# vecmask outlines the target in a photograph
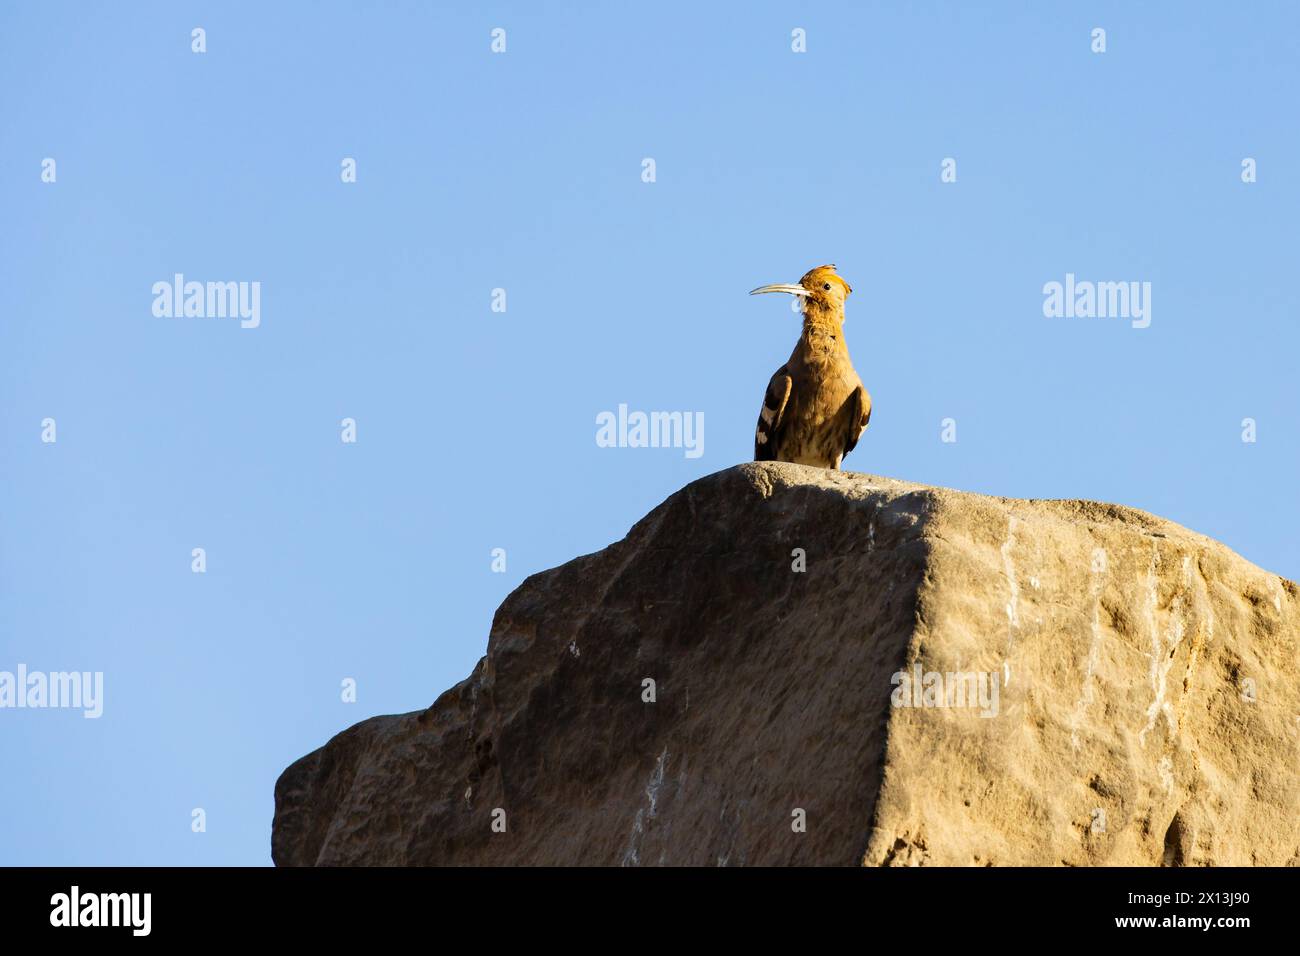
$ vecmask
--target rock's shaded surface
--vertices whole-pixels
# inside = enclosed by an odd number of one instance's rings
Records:
[[[694,482],[641,520],[621,543],[526,580],[497,610],[485,656],[471,675],[422,712],[365,720],[286,769],[277,784],[272,856],[279,865],[380,864],[1284,865],[1300,863],[1300,599],[1296,584],[1262,571],[1217,542],[1131,508],[1087,502],[999,499],[848,473],[766,462],[739,466]],[[890,697],[935,702],[893,676],[918,668],[987,693],[960,706],[895,706]],[[492,830],[495,809],[505,810],[505,833]],[[647,677],[655,681],[655,703],[642,700]],[[806,552],[806,572],[796,572],[794,548]]]

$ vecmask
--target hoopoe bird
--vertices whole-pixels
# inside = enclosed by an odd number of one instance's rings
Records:
[[[852,290],[848,283],[836,273],[834,264],[816,267],[805,274],[797,284],[771,284],[754,289],[750,294],[782,292],[803,298],[803,331],[788,361],[773,374],[766,391],[755,434],[755,461],[774,460],[838,469],[843,457],[854,449],[871,416],[871,398],[852,365],[843,333],[845,300]]]

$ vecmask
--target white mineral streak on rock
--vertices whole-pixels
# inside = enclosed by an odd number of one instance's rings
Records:
[[[1098,663],[1102,638],[1100,615],[1101,611],[1101,594],[1104,589],[1108,563],[1105,548],[1095,548],[1092,553],[1091,564],[1091,588],[1092,610],[1089,645],[1085,661],[1085,669],[1080,696],[1076,702],[1070,723],[1072,747],[1077,750],[1080,745],[1078,727],[1088,708],[1094,702],[1094,675]]]
[[[622,859],[622,866],[640,866],[640,846],[646,826],[656,817],[658,796],[664,782],[665,768],[668,752],[666,747],[660,755],[644,790],[645,804],[637,810],[633,823],[628,847]]]

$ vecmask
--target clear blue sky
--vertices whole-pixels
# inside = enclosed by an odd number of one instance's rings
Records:
[[[1097,498],[1147,509],[1219,539],[1268,570],[1300,579],[1297,201],[1300,196],[1300,17],[1293,3],[747,3],[724,12],[693,4],[458,4],[4,4],[0,23],[0,669],[104,671],[104,714],[0,709],[0,864],[267,864],[274,780],[286,765],[363,717],[420,709],[468,673],[483,651],[494,607],[527,575],[604,546],[687,481],[748,459],[762,391],[798,332],[784,296],[746,297],[747,290],[834,261],[853,287],[845,334],[876,411],[847,468],[1004,496]],[[261,282],[261,324],[153,316],[151,286],[179,271],[191,279]],[[1152,282],[1152,322],[1044,318],[1042,286],[1070,272],[1082,279]],[[597,447],[595,417],[618,408],[704,412],[705,452]],[[340,182],[342,158],[357,159],[358,182]],[[492,28],[506,28],[507,53],[490,53]],[[206,548],[207,574],[191,573],[192,548]],[[340,441],[342,418],[357,419],[358,442]],[[943,158],[957,160],[957,183],[939,182]],[[207,53],[191,53],[193,27],[207,29]],[[1241,182],[1242,158],[1257,159],[1258,182]],[[790,52],[793,28],[807,30],[807,53]],[[507,289],[507,312],[490,311],[492,289]],[[207,811],[207,833],[190,832],[193,808]],[[1107,29],[1107,53],[1089,50],[1096,26]],[[495,547],[507,549],[507,573],[490,571]],[[56,419],[57,443],[41,442],[42,419]],[[356,704],[339,700],[347,677],[359,682]],[[1256,419],[1258,441],[1242,443],[1244,417]],[[44,158],[56,159],[57,182],[40,181]],[[643,158],[655,159],[657,182],[642,183]],[[958,441],[939,440],[950,416]]]

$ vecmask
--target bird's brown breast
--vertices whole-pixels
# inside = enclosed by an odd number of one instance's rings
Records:
[[[862,382],[854,369],[839,331],[815,326],[805,330],[787,365],[793,383],[787,415],[788,425],[779,451],[780,459],[835,468],[844,450],[844,417],[846,404]]]

